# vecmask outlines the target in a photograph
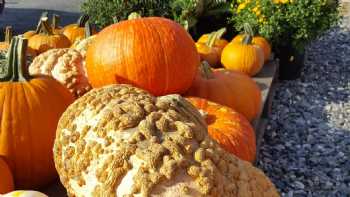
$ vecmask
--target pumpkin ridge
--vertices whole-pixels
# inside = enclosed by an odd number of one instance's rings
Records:
[[[150,24],[155,27],[153,27],[157,33],[158,35],[159,40],[161,47],[160,47],[162,50],[163,57],[162,59],[164,60],[164,64],[165,72],[168,73],[169,69],[169,65],[168,61],[167,57],[168,58],[164,50],[164,44],[162,39],[160,39],[162,35],[159,31],[159,29],[158,29],[156,24],[150,23]],[[165,86],[163,88],[162,92],[166,92],[166,91],[169,87],[169,75],[165,75]],[[158,23],[158,27],[162,27],[162,24],[158,21],[159,22],[155,21],[153,22]]]

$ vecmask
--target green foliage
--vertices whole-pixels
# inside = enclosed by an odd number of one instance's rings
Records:
[[[100,27],[104,27],[113,23],[116,22],[127,19],[128,15],[133,12],[137,12],[143,16],[163,16],[174,20],[183,25],[187,30],[195,27],[200,17],[213,15],[217,16],[229,11],[229,3],[225,0],[86,0],[82,6],[82,11],[90,16],[93,23]]]
[[[231,9],[233,15],[231,20],[237,30],[242,32],[244,23],[249,23],[257,33],[270,40],[275,47],[292,45],[297,50],[302,51],[307,43],[320,35],[338,22],[339,17],[338,10],[338,1],[332,0],[260,0],[258,1],[234,1],[231,5]]]

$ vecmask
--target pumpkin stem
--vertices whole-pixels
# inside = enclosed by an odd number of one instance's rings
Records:
[[[210,65],[207,61],[203,61],[200,66],[200,70],[202,75],[205,79],[210,79],[214,78],[212,69]]]
[[[42,19],[41,17],[41,21],[40,25],[41,29],[40,33],[43,33],[49,35],[53,35],[52,28],[51,30],[50,26],[48,22],[48,18],[47,17],[43,17]]]
[[[53,14],[52,21],[52,25],[51,25],[53,30],[58,28],[60,21],[60,16],[56,14]]]
[[[44,13],[43,11],[39,19],[35,32],[35,34],[39,34],[41,30],[41,19],[44,18],[48,18],[48,13],[46,10]]]
[[[250,24],[248,23],[244,23],[243,28],[244,26],[244,34],[248,34],[253,37],[254,37],[254,32]]]
[[[11,42],[8,55],[7,64],[3,65],[0,65],[1,66],[0,71],[0,82],[4,82],[8,81],[15,82],[27,81],[31,79],[26,66],[26,62],[25,60],[27,47],[28,45],[28,40],[15,36],[11,41]]]
[[[91,25],[89,21],[88,20],[85,24],[85,38],[89,38],[88,37],[92,36],[92,29]]]
[[[82,14],[84,15],[81,15],[77,22],[77,25],[80,27],[85,27],[85,23],[89,20],[89,16],[86,14]]]
[[[251,35],[247,34],[245,34],[242,41],[242,44],[247,45],[253,44],[252,43],[252,41],[253,37]]]
[[[225,34],[226,30],[226,28],[222,28],[217,31],[215,31],[209,34],[209,37],[206,43],[207,46],[210,47],[214,46],[215,42],[220,39],[221,39],[221,37]]]
[[[10,43],[13,36],[13,31],[12,26],[6,26],[5,31],[5,41],[6,43]]]
[[[130,20],[142,18],[142,17],[139,13],[135,12],[133,12],[128,16],[128,20]]]

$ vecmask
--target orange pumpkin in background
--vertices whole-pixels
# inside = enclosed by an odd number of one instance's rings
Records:
[[[13,177],[9,167],[3,157],[0,157],[0,191],[0,195],[14,190],[14,186]]]
[[[48,18],[42,18],[41,20],[40,27],[41,29],[40,33],[36,34],[29,38],[28,42],[28,46],[30,50],[35,51],[36,55],[38,55],[50,49],[59,48],[67,48],[70,46],[70,42],[67,37],[61,34],[55,34],[53,33],[51,28],[48,23]]]
[[[197,53],[194,41],[185,29],[180,25],[168,19],[157,17],[146,17],[127,20],[110,26],[104,29],[94,38],[94,42],[90,45],[86,55],[86,62],[88,77],[93,87],[100,87],[109,84],[119,83],[130,84],[144,89],[155,95],[164,95],[174,93],[184,93],[191,85],[195,77],[200,60],[199,54]]]
[[[89,16],[85,14],[84,14],[78,19],[77,23],[68,25],[64,27],[63,32],[64,35],[70,40],[71,44],[75,43],[78,40],[84,39],[86,34],[85,29],[85,25],[88,20],[89,20]],[[92,34],[94,34],[96,33],[94,29],[92,30]]]
[[[252,40],[252,43],[261,47],[263,51],[264,55],[264,58],[265,62],[269,60],[271,55],[271,47],[268,41],[264,38],[260,36],[254,36]],[[237,35],[232,41],[232,42],[236,42],[238,43],[243,41],[244,35]]]
[[[232,42],[227,45],[224,49],[222,53],[221,60],[222,65],[227,69],[241,72],[246,74],[250,76],[254,76],[262,69],[264,62],[264,54],[262,50],[259,46],[252,43],[252,36],[247,34],[246,34],[242,42]]]
[[[52,151],[58,120],[68,105],[74,101],[74,97],[67,89],[54,79],[45,77],[34,77],[29,75],[25,63],[27,40],[17,37],[13,37],[8,54],[8,63],[0,62],[0,68],[4,71],[0,76],[0,110],[2,113],[0,117],[0,125],[1,129],[0,136],[0,155],[5,158],[14,178],[16,188],[25,189],[31,189],[41,187],[49,183],[55,179],[57,175],[54,164]]]
[[[232,108],[246,117],[250,121],[257,117],[262,107],[261,99],[261,92],[257,84],[251,78],[244,74],[239,72],[231,71],[223,69],[211,69],[207,63],[203,62],[197,75],[197,76],[192,85],[185,95],[190,96],[205,98],[209,100]]]
[[[256,159],[256,144],[255,133],[252,127],[247,119],[242,115],[230,108],[201,98],[191,97],[187,98],[197,109],[202,111],[205,115],[204,116],[208,125],[208,132],[210,136],[220,144],[222,148],[240,158],[240,159],[252,162]]]
[[[196,44],[197,50],[201,57],[202,62],[203,61],[207,61],[211,66],[215,67],[219,67],[221,63],[220,61],[221,59],[221,54],[224,48],[228,43],[226,40],[221,38],[224,33],[226,32],[226,28],[223,28],[209,34],[205,34],[200,37]]]

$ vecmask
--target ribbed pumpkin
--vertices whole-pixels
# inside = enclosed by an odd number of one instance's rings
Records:
[[[13,177],[9,167],[5,161],[1,156],[0,159],[0,195],[14,190],[14,186]]]
[[[85,23],[89,20],[89,16],[85,14],[83,14],[78,20],[76,24],[71,24],[64,27],[63,34],[69,39],[72,44],[75,43],[76,40],[80,40],[85,38]],[[95,33],[94,29],[93,31],[93,35]]]
[[[251,162],[255,161],[256,155],[256,144],[255,133],[252,127],[247,119],[242,115],[230,108],[201,98],[191,97],[187,98],[196,108],[204,112],[204,116],[208,125],[208,132],[210,136],[220,144],[222,148],[231,153],[232,153],[241,159]]]
[[[28,45],[28,47],[32,50],[36,52],[36,56],[50,49],[59,48],[67,48],[70,46],[70,42],[67,37],[61,34],[55,34],[53,33],[51,28],[48,23],[47,18],[43,18],[42,17],[40,26],[41,30],[40,33],[33,36],[29,38]]]
[[[204,34],[204,35],[200,37],[196,44],[197,50],[200,55],[202,61],[207,61],[211,66],[215,67],[219,67],[220,65],[221,55],[222,51],[224,48],[228,43],[229,42],[221,38],[222,36],[226,31],[225,27],[219,30],[208,34]]]
[[[269,60],[271,55],[271,47],[268,41],[264,38],[260,36],[254,36],[252,40],[252,44],[258,45],[263,50],[264,54],[264,58],[265,62]],[[243,41],[244,35],[245,34],[242,34],[235,36],[232,42],[236,42],[239,43]]]
[[[168,19],[157,17],[147,17],[124,21],[110,26],[101,31],[95,38],[93,44],[88,48],[86,59],[87,71],[89,80],[93,87],[100,87],[109,84],[118,83],[131,84],[149,91],[155,95],[164,95],[172,93],[183,93],[190,87],[195,77],[197,68],[200,63],[200,57],[196,50],[195,44],[191,37],[182,26]]]
[[[11,40],[13,35],[13,31],[11,26],[6,26],[5,31],[5,40],[2,42],[0,42],[0,51],[7,51],[9,47],[10,43]]]
[[[240,42],[232,42],[227,45],[222,52],[221,61],[224,67],[228,69],[242,72],[250,76],[254,76],[260,71],[263,66],[264,62],[264,54],[262,49],[258,45],[252,44],[252,36],[245,33],[244,39]]]
[[[239,72],[231,71],[223,69],[218,69],[212,70],[209,65],[204,62],[200,68],[201,68],[192,86],[185,95],[198,97],[205,98],[209,100],[232,108],[246,117],[250,122],[257,116],[261,109],[261,93],[259,88],[255,82],[251,78],[246,75]]]
[[[2,71],[0,77],[0,109],[1,113],[0,124],[1,129],[0,136],[0,155],[5,158],[13,174],[16,188],[24,189],[40,187],[55,179],[56,175],[56,171],[54,166],[52,150],[58,120],[68,105],[73,102],[74,98],[70,92],[58,82],[51,78],[34,78],[28,74],[24,58],[27,44],[27,40],[23,40],[15,36],[11,42],[8,63],[0,62],[0,67]]]

